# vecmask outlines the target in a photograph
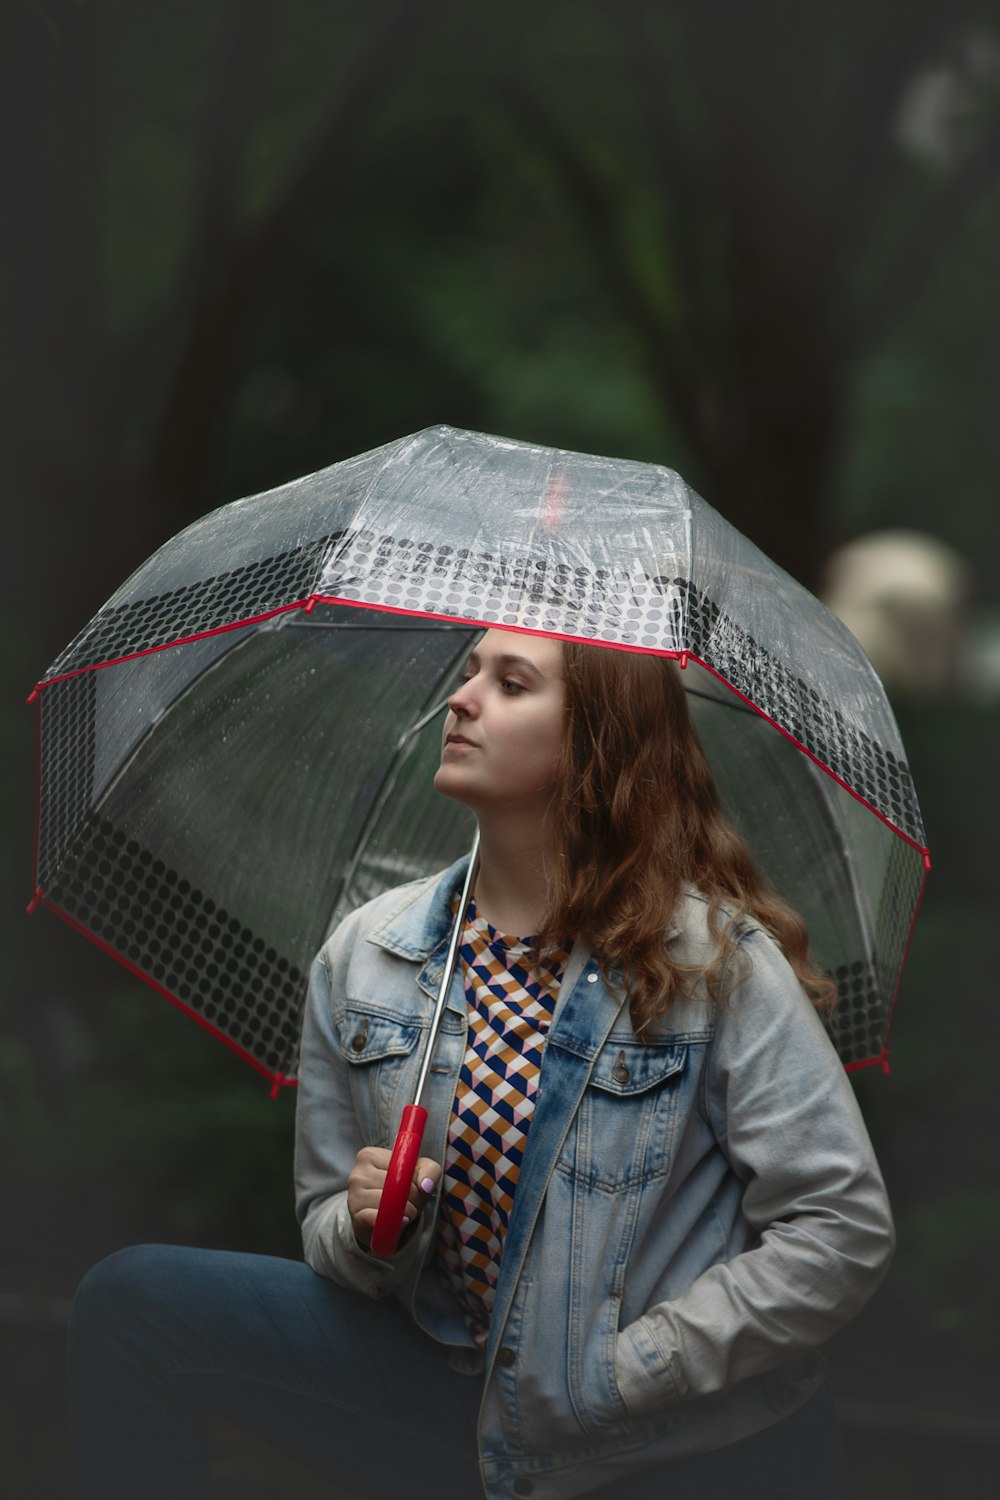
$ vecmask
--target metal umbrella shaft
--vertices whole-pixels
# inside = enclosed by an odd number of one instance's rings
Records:
[[[420,1103],[457,960],[460,941],[470,894],[478,866],[479,834],[477,829],[472,845],[468,867],[451,933],[435,1007],[413,1102],[404,1107],[384,1185],[370,1244],[371,1253],[378,1258],[387,1258],[397,1247],[410,1188],[419,1154],[427,1118],[427,1110]]]

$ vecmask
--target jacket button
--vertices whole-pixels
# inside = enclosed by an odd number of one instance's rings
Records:
[[[513,1488],[515,1494],[525,1496],[530,1494],[533,1489],[533,1484],[530,1478],[524,1477],[519,1477],[514,1481]]]
[[[515,1363],[516,1355],[514,1349],[508,1346],[502,1346],[498,1352],[497,1361],[500,1366],[506,1368],[510,1368]],[[524,1491],[518,1491],[518,1493],[527,1493]]]
[[[366,1032],[360,1032],[353,1037],[351,1044],[352,1051],[358,1052],[362,1051],[366,1046],[368,1038]]]
[[[612,1077],[617,1083],[624,1084],[629,1082],[631,1075],[629,1069],[622,1063],[617,1063],[612,1070]]]

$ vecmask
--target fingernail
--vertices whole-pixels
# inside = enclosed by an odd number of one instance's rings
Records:
[[[431,1194],[434,1190],[436,1185],[433,1179],[426,1177],[420,1183],[421,1190],[427,1194]]]
[[[404,1215],[402,1222],[404,1226],[408,1225],[411,1221],[409,1216]]]

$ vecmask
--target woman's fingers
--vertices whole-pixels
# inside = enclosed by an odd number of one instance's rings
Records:
[[[420,1195],[421,1204],[433,1195],[441,1178],[442,1170],[441,1165],[429,1158],[421,1158],[417,1162],[412,1183]]]
[[[439,1164],[428,1158],[421,1158],[417,1163],[409,1190],[405,1212],[411,1222],[420,1214],[436,1190],[442,1174],[442,1170]]]
[[[369,1246],[391,1157],[390,1150],[376,1147],[364,1147],[358,1153],[348,1180],[348,1206],[356,1239],[365,1249]],[[442,1173],[441,1165],[429,1158],[422,1158],[417,1161],[404,1212],[406,1220],[411,1223],[415,1221],[432,1195],[436,1192]]]
[[[411,1220],[421,1213],[428,1201],[435,1193],[442,1174],[441,1165],[429,1158],[420,1158],[416,1165],[407,1202],[406,1213]]]
[[[354,1166],[348,1178],[348,1189],[347,1202],[355,1237],[363,1248],[368,1248],[391,1155],[387,1149],[374,1147],[364,1147],[357,1154]]]

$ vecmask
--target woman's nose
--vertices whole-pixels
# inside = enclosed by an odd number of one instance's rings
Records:
[[[458,717],[469,717],[474,715],[476,711],[476,701],[471,679],[462,683],[448,699],[448,708]]]

